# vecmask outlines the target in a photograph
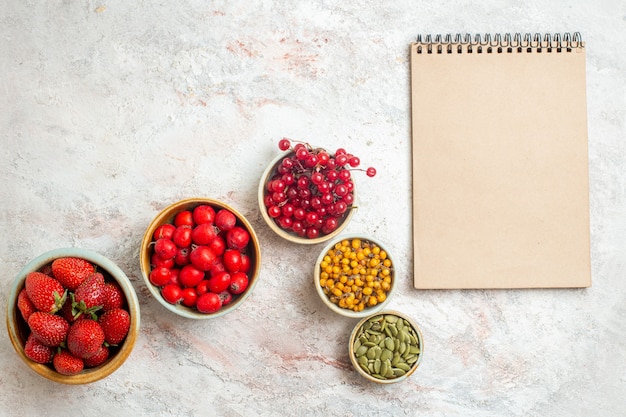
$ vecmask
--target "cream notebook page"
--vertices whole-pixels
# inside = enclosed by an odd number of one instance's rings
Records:
[[[590,256],[588,157],[586,104],[585,46],[578,38],[547,39],[547,43],[524,41],[518,38],[489,43],[478,53],[479,42],[460,43],[418,42],[411,46],[414,284],[415,288],[505,288],[584,287],[591,285]]]

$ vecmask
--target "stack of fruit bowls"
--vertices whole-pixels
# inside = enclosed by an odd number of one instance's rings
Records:
[[[222,316],[239,307],[251,294],[256,284],[261,264],[260,245],[254,229],[244,216],[232,207],[220,201],[208,198],[191,198],[176,202],[163,209],[153,220],[145,231],[140,250],[140,266],[145,283],[156,300],[168,310],[183,317],[194,319],[209,319]]]
[[[133,286],[122,270],[108,258],[88,250],[77,248],[62,248],[47,252],[30,261],[18,274],[12,283],[7,303],[7,327],[10,340],[17,353],[27,366],[40,375],[50,380],[66,384],[87,384],[106,377],[118,369],[129,356],[135,344],[140,324],[139,304]],[[82,342],[89,339],[98,341],[86,345]]]

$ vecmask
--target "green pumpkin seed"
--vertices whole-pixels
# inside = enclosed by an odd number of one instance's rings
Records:
[[[386,348],[382,350],[382,352],[380,358],[382,361],[389,360],[393,357],[393,352],[390,350]]]
[[[364,346],[360,346],[355,352],[355,356],[357,357],[361,357],[367,353],[369,349],[368,347],[363,345]]]
[[[380,374],[386,376],[388,371],[389,371],[390,365],[388,361],[383,361],[381,364],[380,370]]]
[[[420,352],[420,348],[416,346],[410,346],[409,349],[410,353],[413,354],[419,354]]]
[[[378,347],[379,346],[375,346],[368,348],[368,349],[366,354],[368,359],[375,359],[376,355],[376,350],[374,349]]]
[[[403,330],[405,326],[405,324],[404,320],[397,320],[396,325],[397,329],[399,330]]]
[[[405,375],[406,371],[402,370],[404,369],[397,368],[393,368],[393,373],[395,377],[399,377]]]
[[[409,364],[402,362],[401,362],[396,365],[396,368],[400,369],[406,372],[410,370],[411,366]]]
[[[392,337],[393,335],[391,329],[388,327],[386,327],[384,331],[387,337]]]
[[[393,315],[385,315],[385,320],[390,323],[397,323],[397,322],[399,318],[397,316]]]
[[[379,374],[381,370],[381,365],[382,363],[380,359],[375,359],[374,364],[374,369],[375,373]]]
[[[413,364],[417,361],[417,355],[411,355],[407,357],[406,360],[407,363],[412,365]]]
[[[394,340],[390,337],[388,337],[384,339],[385,347],[391,351],[394,351],[395,349],[395,345]]]

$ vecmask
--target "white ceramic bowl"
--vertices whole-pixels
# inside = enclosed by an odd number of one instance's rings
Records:
[[[389,303],[396,290],[396,279],[397,273],[396,268],[396,264],[386,246],[377,240],[371,237],[355,234],[350,235],[337,236],[326,244],[320,253],[315,263],[313,275],[314,279],[313,283],[319,296],[326,306],[336,313],[351,318],[361,318],[377,312],[385,308]],[[390,288],[386,293],[386,297],[384,301],[380,302],[373,306],[367,306],[361,311],[356,311],[341,307],[337,303],[333,303],[330,298],[325,292],[320,282],[322,278],[322,273],[321,269],[323,260],[330,250],[345,240],[351,241],[354,239],[359,239],[363,242],[369,242],[374,244],[387,254],[387,258],[392,262],[389,268],[391,281]],[[363,276],[359,274],[361,279],[366,280]]]
[[[129,279],[119,267],[109,259],[97,253],[82,248],[60,248],[42,254],[31,261],[18,273],[11,285],[7,306],[7,327],[10,340],[17,353],[27,366],[40,375],[50,380],[66,384],[74,385],[91,383],[106,377],[111,374],[121,366],[129,356],[134,346],[139,332],[140,322],[140,313],[138,300],[134,289]],[[30,272],[40,271],[54,260],[63,257],[78,257],[97,265],[99,271],[105,273],[117,282],[121,288],[126,299],[126,304],[131,320],[130,329],[122,345],[112,351],[111,356],[105,363],[97,367],[86,369],[77,375],[69,376],[62,375],[55,371],[50,365],[37,363],[28,358],[23,351],[28,332],[28,326],[22,317],[17,305],[17,298],[24,285],[26,277]]]
[[[258,189],[258,201],[260,210],[263,218],[268,226],[279,236],[289,241],[294,243],[312,245],[328,241],[341,233],[348,224],[356,212],[358,208],[356,204],[357,199],[356,184],[352,192],[354,200],[342,217],[338,218],[339,224],[335,230],[328,234],[321,235],[316,238],[309,238],[300,236],[293,231],[284,229],[279,226],[274,219],[269,216],[264,200],[267,190],[267,184],[274,174],[284,158],[293,155],[294,151],[286,151],[276,156],[269,164],[265,170],[261,178]]]

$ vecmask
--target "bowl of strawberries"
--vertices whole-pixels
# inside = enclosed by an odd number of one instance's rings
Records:
[[[60,248],[42,254],[31,261],[20,271],[12,282],[7,305],[7,327],[10,340],[18,355],[33,371],[46,378],[56,382],[75,385],[91,383],[106,377],[118,369],[130,355],[139,332],[140,316],[138,299],[130,281],[123,271],[109,259],[95,252],[78,248]]]

